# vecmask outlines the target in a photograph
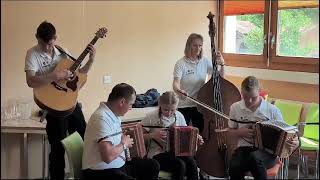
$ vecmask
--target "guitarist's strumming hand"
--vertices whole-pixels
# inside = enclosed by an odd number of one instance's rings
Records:
[[[73,73],[67,69],[59,71],[54,71],[54,79],[58,81],[61,80],[71,80],[72,76],[73,78]]]

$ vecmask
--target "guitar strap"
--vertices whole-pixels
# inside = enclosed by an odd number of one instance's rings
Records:
[[[69,57],[71,58],[69,59],[73,59],[71,60],[76,61],[76,59],[64,51],[60,46],[56,45],[55,46],[59,51],[59,52],[64,54],[68,56]]]

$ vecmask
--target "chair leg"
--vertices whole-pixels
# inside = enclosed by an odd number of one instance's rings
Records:
[[[308,172],[308,157],[303,155],[302,156],[302,170],[304,177],[308,177],[309,173]]]
[[[281,167],[280,174],[280,179],[284,179],[285,167],[285,158],[281,158],[282,163],[283,163]]]
[[[297,166],[297,179],[300,179],[300,172],[301,160],[301,156],[300,147],[298,150]]]
[[[284,168],[283,179],[288,179],[288,174],[289,162],[289,158],[284,158]]]
[[[318,157],[319,159],[318,154],[319,156],[319,151],[317,151],[316,154],[316,161],[315,174],[315,179],[319,179],[319,174],[318,170],[319,166],[319,162]]]
[[[306,172],[305,170],[306,174],[307,179],[309,176],[309,166],[308,161],[309,157],[307,156],[305,156],[305,166]]]
[[[284,165],[283,161],[284,163],[284,159],[281,158],[282,163],[279,174],[279,179],[283,179]]]

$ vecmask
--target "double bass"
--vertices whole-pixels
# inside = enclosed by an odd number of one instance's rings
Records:
[[[201,136],[204,138],[204,143],[198,150],[196,156],[197,163],[202,171],[211,176],[228,178],[228,170],[229,156],[236,146],[236,138],[227,132],[228,122],[227,118],[212,112],[202,106],[197,105],[197,110],[203,115],[204,121],[204,129]],[[211,49],[213,69],[212,77],[198,92],[197,100],[217,110],[222,113],[229,115],[230,106],[235,102],[241,100],[241,94],[236,86],[221,76],[217,68],[216,55],[215,40],[216,28],[213,20],[214,16],[210,11],[208,17],[209,21],[209,35],[211,39]]]

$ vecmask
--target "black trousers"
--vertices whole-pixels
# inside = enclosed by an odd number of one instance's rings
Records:
[[[64,117],[58,117],[53,114],[48,113],[46,117],[47,122],[46,129],[47,134],[50,145],[51,150],[49,156],[49,171],[51,179],[64,179],[65,170],[64,172],[65,165],[65,161],[64,157],[65,151],[61,142],[67,135],[67,131],[71,134],[76,131],[80,134],[83,139],[84,135],[86,126],[86,122],[83,114],[81,108],[77,102],[75,109],[71,115]]]
[[[157,180],[159,172],[160,166],[156,160],[150,159],[146,159],[134,158],[130,161],[126,162],[124,166],[120,168],[109,169],[101,170],[94,170],[88,169],[82,170],[85,179],[92,180],[98,179],[123,180],[131,180],[135,179],[142,180]]]
[[[179,180],[183,180],[186,175],[187,179],[188,180],[198,180],[198,176],[197,165],[195,159],[192,157],[183,156],[177,157],[172,153],[170,152],[164,152],[166,153],[161,153],[154,156],[153,159],[154,159],[158,161],[160,165],[160,170],[166,171],[172,173],[172,179]]]
[[[198,111],[196,107],[187,107],[185,108],[178,108],[178,112],[179,111],[184,115],[187,125],[189,125],[191,120],[193,126],[198,128],[199,130],[199,134],[201,134],[203,130],[204,126],[204,122],[203,115]]]
[[[254,178],[255,179],[262,180],[267,179],[266,169],[270,168],[275,165],[276,161],[276,156],[270,154],[264,151],[251,147],[240,147],[235,150],[235,151],[232,156],[230,163],[229,171],[230,177],[231,180],[239,180],[239,179],[243,180],[245,175],[245,173],[250,171]]]

